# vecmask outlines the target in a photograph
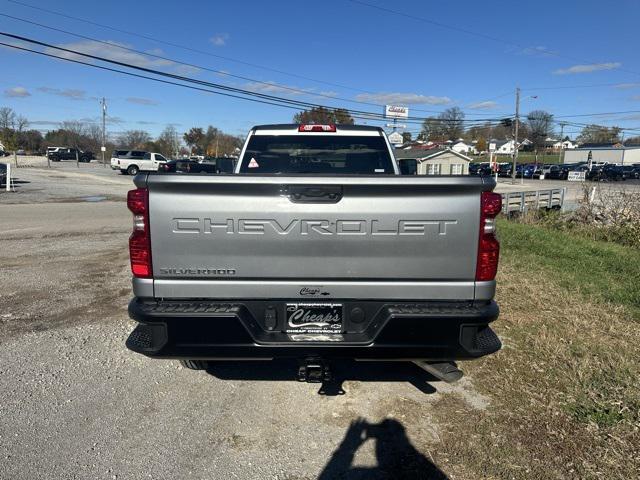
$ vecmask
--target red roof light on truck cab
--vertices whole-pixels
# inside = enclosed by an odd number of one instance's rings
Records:
[[[127,199],[127,207],[133,214],[133,231],[129,239],[129,245],[131,269],[134,276],[140,278],[150,278],[152,274],[151,251],[149,225],[148,190],[145,188],[138,188],[128,192]]]
[[[500,246],[495,234],[495,217],[501,212],[502,206],[502,196],[494,192],[482,192],[481,197],[480,220],[480,228],[478,250],[476,274],[476,281],[489,281],[494,280],[497,273]]]
[[[301,124],[298,129],[299,132],[336,132],[336,125],[332,124],[326,124],[322,125],[316,124]]]

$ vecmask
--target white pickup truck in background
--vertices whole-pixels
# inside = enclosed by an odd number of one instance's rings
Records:
[[[112,170],[119,170],[124,174],[135,175],[141,171],[158,171],[159,166],[167,162],[167,160],[162,154],[150,152],[134,150],[114,150],[112,154],[111,163]]]

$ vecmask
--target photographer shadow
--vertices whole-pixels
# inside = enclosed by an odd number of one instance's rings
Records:
[[[409,480],[447,480],[448,476],[414,447],[408,438],[404,427],[400,422],[394,419],[386,419],[376,424],[371,424],[363,419],[358,419],[351,424],[338,448],[333,453],[331,458],[319,475],[318,480],[398,479]],[[370,438],[376,442],[375,448],[377,467],[361,467],[352,465],[355,455],[359,448]]]

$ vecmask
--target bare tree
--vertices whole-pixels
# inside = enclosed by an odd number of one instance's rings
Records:
[[[158,138],[156,143],[162,154],[168,157],[174,157],[178,153],[180,146],[180,139],[178,133],[176,129],[173,125],[168,125],[163,131]]]
[[[90,124],[85,127],[84,137],[85,135],[86,139],[84,143],[84,147],[94,153],[99,151],[102,145],[102,129],[100,125],[94,124]]]
[[[16,115],[15,118],[14,125],[14,129],[19,133],[23,132],[28,126],[29,124],[27,118],[21,115]]]
[[[127,130],[121,134],[118,138],[118,145],[123,148],[136,149],[143,149],[146,144],[151,141],[151,137],[147,131],[141,130]]]
[[[464,132],[464,123],[465,113],[458,107],[453,107],[446,110],[439,115],[438,118],[442,125],[441,127],[443,135],[446,140],[456,140],[462,136]]]
[[[0,110],[0,131],[8,130],[14,128],[16,115],[12,109],[8,107],[2,107]]]
[[[541,110],[536,110],[528,113],[526,123],[529,129],[529,135],[535,150],[537,151],[544,146],[547,137],[551,136],[553,133],[553,115],[548,112]]]
[[[307,124],[354,124],[354,120],[348,110],[339,108],[338,109],[331,110],[321,106],[319,107],[315,107],[295,114],[292,120],[296,123]]]
[[[445,141],[445,134],[442,123],[436,118],[430,117],[424,120],[421,131],[419,135],[419,139],[423,140],[440,141]]]
[[[620,142],[620,136],[621,130],[618,126],[609,127],[593,124],[591,124],[584,127],[577,139],[582,143],[615,143]]]

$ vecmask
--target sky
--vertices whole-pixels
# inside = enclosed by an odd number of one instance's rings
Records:
[[[637,34],[640,1],[620,0],[614,4],[598,0],[542,1],[520,5],[512,1],[357,0],[293,1],[156,1],[0,0],[0,31],[144,67],[252,91],[331,106],[381,113],[384,104],[409,105],[411,117],[428,117],[456,105],[464,111],[469,124],[514,115],[516,86],[522,87],[521,114],[541,108],[554,114],[557,121],[567,121],[563,132],[574,138],[584,122],[623,126],[627,137],[640,135],[640,38]],[[112,136],[129,129],[143,129],[155,136],[170,123],[181,133],[194,126],[212,125],[234,135],[244,135],[253,124],[290,122],[297,110],[261,104],[136,78],[0,46],[0,106],[7,106],[29,119],[32,129],[53,129],[63,120],[101,121],[100,98],[105,97],[108,105],[108,132]],[[0,41],[61,55],[58,51],[0,36]],[[95,39],[81,38],[24,22],[7,15]],[[416,134],[420,125],[407,122],[407,130]],[[365,120],[369,124],[384,125],[384,120]],[[123,50],[120,46],[165,58]]]

